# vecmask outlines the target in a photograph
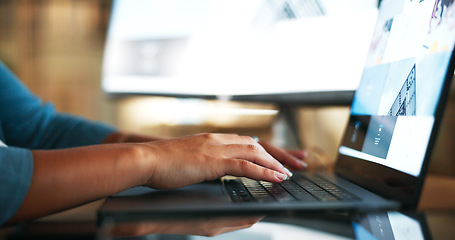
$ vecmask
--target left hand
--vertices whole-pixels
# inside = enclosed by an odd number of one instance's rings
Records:
[[[303,150],[287,150],[276,146],[272,144],[269,141],[261,140],[258,143],[263,146],[266,151],[276,159],[285,165],[286,165],[293,169],[297,170],[301,170],[307,167],[307,163],[304,162],[304,160],[307,155],[307,153]]]

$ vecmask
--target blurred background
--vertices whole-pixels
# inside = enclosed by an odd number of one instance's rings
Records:
[[[235,102],[227,100],[182,99],[166,97],[132,95],[113,98],[105,94],[101,87],[101,76],[104,47],[112,1],[105,0],[0,0],[0,60],[10,67],[31,90],[45,101],[53,102],[59,111],[81,116],[94,120],[106,122],[123,130],[144,133],[164,137],[173,137],[202,132],[230,132],[273,140],[280,144],[280,140],[276,133],[283,127],[278,120],[278,106],[262,103]],[[325,166],[330,166],[336,157],[338,145],[348,119],[349,106],[298,106],[298,135],[301,139],[301,147],[310,150],[311,161],[317,161]],[[451,93],[429,172],[451,175],[455,175],[455,121],[455,98],[455,88],[453,83]]]

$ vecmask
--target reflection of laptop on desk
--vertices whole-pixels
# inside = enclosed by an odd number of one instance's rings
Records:
[[[441,117],[454,69],[453,53],[455,38],[455,29],[451,28],[455,23],[455,17],[441,12],[440,5],[434,1],[383,0],[381,5],[375,33],[359,87],[355,95],[347,128],[341,145],[334,173],[297,173],[291,180],[283,182],[281,185],[254,181],[242,178],[226,178],[219,182],[198,184],[180,189],[161,191],[156,191],[145,188],[131,189],[137,194],[112,197],[108,199],[100,211],[100,216],[124,217],[155,216],[174,214],[226,212],[300,210],[358,210],[396,208],[414,208],[417,204],[428,164],[431,148],[436,138],[437,127]],[[273,198],[265,194],[274,193]]]

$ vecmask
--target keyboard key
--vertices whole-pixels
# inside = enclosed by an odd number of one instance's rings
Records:
[[[275,199],[261,184],[257,181],[245,178],[241,180],[243,181],[242,182],[246,188],[250,193],[255,200],[259,202],[268,202],[275,201]]]
[[[250,195],[248,191],[239,180],[229,179],[230,180],[225,180],[224,183],[226,189],[228,193],[231,197],[232,201],[237,202],[248,202],[253,201],[253,199],[251,195]]]
[[[281,202],[290,201],[295,201],[296,199],[290,194],[281,186],[279,184],[262,181],[261,180],[261,184],[277,201]]]
[[[336,197],[341,200],[358,200],[360,199],[342,188],[324,179],[317,176],[314,178],[312,178],[313,182],[323,188],[328,192],[330,193]]]
[[[277,201],[281,202],[300,201],[334,201],[345,200],[349,201],[354,200],[360,200],[357,197],[336,185],[322,178],[318,177],[310,180],[302,176],[294,176],[291,180],[280,182],[282,183],[273,183],[262,181],[257,181],[246,178],[240,178],[224,180],[224,183],[229,194],[234,202],[249,202],[253,201],[262,202],[268,202]]]
[[[280,183],[281,186],[289,191],[290,194],[298,200],[301,201],[316,201],[317,199],[312,195],[303,189],[298,185],[292,181],[284,181]]]

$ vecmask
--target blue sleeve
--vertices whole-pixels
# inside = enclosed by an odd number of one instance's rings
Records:
[[[4,64],[0,62],[0,134],[4,134],[0,137],[9,146],[13,146],[31,149],[52,149],[72,147],[96,144],[102,143],[107,136],[116,130],[112,127],[98,122],[94,122],[81,118],[65,114],[61,114],[57,113],[54,106],[49,103],[42,103],[40,99],[31,93]]]
[[[30,149],[52,149],[73,147],[86,145],[99,144],[110,134],[117,130],[113,127],[73,116],[57,113],[53,105],[49,104],[43,104],[40,99],[31,93],[0,60],[0,140],[9,146],[0,148],[0,226],[11,218],[22,204],[32,180],[33,172],[33,156]]]
[[[11,147],[0,147],[0,187],[1,191],[0,198],[0,226],[6,223],[17,211],[21,205],[27,193],[32,179],[33,171],[33,158],[30,150]]]

